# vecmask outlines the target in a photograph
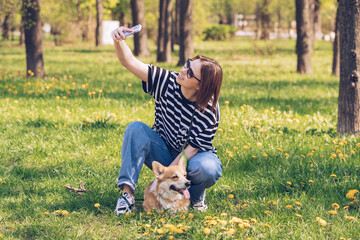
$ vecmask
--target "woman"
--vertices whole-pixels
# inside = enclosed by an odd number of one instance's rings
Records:
[[[132,32],[130,28],[120,27],[113,31],[112,35],[117,56],[121,64],[136,76],[141,79],[144,92],[153,96],[155,100],[155,123],[153,129],[141,122],[130,123],[125,130],[121,155],[122,162],[118,179],[118,187],[124,191],[117,202],[115,214],[130,213],[134,206],[135,201],[133,196],[141,169],[144,163],[150,168],[154,160],[165,166],[176,165],[183,154],[187,157],[187,173],[192,185],[189,190],[191,205],[194,209],[205,211],[207,207],[205,200],[205,189],[213,186],[221,176],[222,166],[216,154],[216,149],[211,145],[220,120],[220,114],[218,100],[222,79],[222,69],[215,60],[200,55],[192,59],[188,59],[182,70],[178,73],[142,63],[134,57],[130,49],[125,42],[124,32]]]

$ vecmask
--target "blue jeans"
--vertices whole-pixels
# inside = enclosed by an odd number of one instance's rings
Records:
[[[152,163],[154,161],[160,162],[163,166],[169,166],[178,155],[180,152],[175,150],[166,144],[164,141],[155,131],[145,124],[141,122],[132,122],[127,127],[125,131],[121,154],[122,162],[118,178],[118,185],[121,189],[123,184],[128,185],[132,190],[134,192],[136,188],[136,184],[138,180],[141,169],[144,164],[151,169]],[[191,187],[189,188],[190,196],[190,200],[195,203],[204,199],[205,195],[205,189],[214,185],[221,176],[222,170],[222,166],[220,161],[214,153],[204,151],[206,152],[199,152],[188,161],[187,173],[188,177],[191,181]]]

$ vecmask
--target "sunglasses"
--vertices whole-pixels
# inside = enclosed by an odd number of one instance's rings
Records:
[[[185,67],[188,69],[187,72],[187,78],[189,78],[189,79],[193,77],[198,81],[201,82],[201,80],[196,77],[193,72],[190,66],[190,62],[191,60],[189,57],[186,61]]]

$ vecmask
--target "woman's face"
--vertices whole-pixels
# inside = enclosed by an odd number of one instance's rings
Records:
[[[186,62],[183,68],[182,68],[176,80],[178,84],[185,88],[190,88],[199,90],[198,89],[200,85],[199,79],[200,81],[201,79],[201,63],[199,59],[197,59],[193,61],[188,61],[189,65]]]

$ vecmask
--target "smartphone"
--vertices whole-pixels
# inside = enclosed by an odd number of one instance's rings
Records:
[[[123,32],[123,33],[126,37],[133,34],[140,32],[142,28],[141,24],[137,24],[139,25],[136,25],[131,28],[133,31],[134,32]]]

